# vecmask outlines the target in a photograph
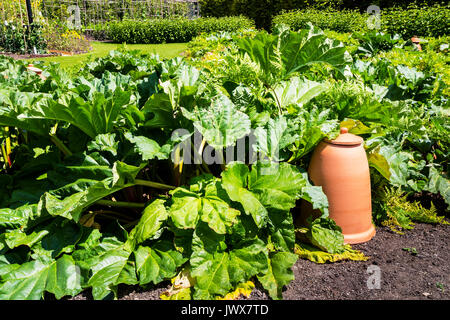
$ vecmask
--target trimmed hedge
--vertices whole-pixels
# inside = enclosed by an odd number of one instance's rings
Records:
[[[339,11],[331,9],[324,10],[311,9],[299,10],[283,13],[273,18],[273,26],[280,24],[285,24],[289,26],[294,30],[305,28],[307,23],[309,22],[323,30],[331,30],[343,33],[361,31],[367,28],[366,23],[368,16],[367,14],[362,14],[356,10],[346,10]]]
[[[200,0],[201,10],[201,15],[204,17],[219,17],[233,15],[244,15],[255,21],[256,27],[258,28],[262,28],[269,30],[271,25],[272,17],[282,12],[282,10],[300,9],[308,7],[310,1],[306,0]]]
[[[450,5],[443,6],[437,5],[430,7],[420,8],[415,5],[411,5],[405,9],[397,8],[386,9],[381,11],[381,31],[392,34],[399,34],[406,39],[414,35],[436,37],[442,36],[450,34]],[[281,23],[288,25],[295,30],[303,28],[309,22],[322,29],[326,29],[341,32],[368,31],[367,20],[370,16],[366,13],[361,13],[357,10],[342,10],[340,11],[332,9],[322,10],[310,9],[287,12],[274,17],[272,25],[274,26]]]
[[[445,6],[436,5],[432,7],[424,8],[416,6],[411,6],[406,9],[408,10],[389,9],[381,12],[382,20],[382,28],[387,32],[393,34],[400,34],[405,37],[414,36],[412,35],[436,37],[450,35],[450,3]]]
[[[189,42],[196,36],[204,32],[208,33],[213,32],[226,31],[231,32],[243,29],[254,27],[254,22],[246,17],[240,16],[236,17],[210,18],[200,18],[192,20],[185,18],[163,19],[153,19],[141,21],[133,20],[126,20],[119,22],[113,22],[109,24],[107,32],[107,38],[115,42],[120,43],[125,42],[131,44],[151,44],[177,42]]]
[[[404,8],[412,4],[424,7],[430,6],[436,4],[445,4],[446,0],[199,0],[201,5],[201,15],[204,17],[218,17],[234,15],[244,15],[254,20],[257,28],[262,28],[269,30],[272,24],[272,18],[279,14],[284,10],[292,10],[319,9],[323,10],[332,9],[340,10],[347,9],[357,10],[364,13],[370,5],[377,5],[383,10],[394,6]]]

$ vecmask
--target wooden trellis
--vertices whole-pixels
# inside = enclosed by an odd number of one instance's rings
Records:
[[[200,9],[198,0],[42,0],[41,11],[44,16],[49,19],[58,20],[63,22],[77,20],[78,25],[85,27],[94,24],[125,19],[134,19],[139,20],[153,18],[165,18],[177,16],[182,16],[192,18],[200,17]]]

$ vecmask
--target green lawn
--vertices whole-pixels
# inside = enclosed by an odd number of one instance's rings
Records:
[[[114,50],[123,46],[122,44],[95,42],[90,42],[93,50],[88,53],[79,55],[69,56],[62,56],[34,59],[30,59],[30,61],[36,61],[55,62],[59,63],[66,68],[71,68],[86,61],[90,57],[95,58],[107,55],[109,51]],[[130,50],[140,50],[145,53],[156,53],[162,58],[172,58],[177,56],[187,48],[187,43],[171,43],[169,44],[127,44],[126,47]]]

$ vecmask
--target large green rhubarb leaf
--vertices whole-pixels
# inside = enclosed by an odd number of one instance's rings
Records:
[[[65,186],[59,189],[48,192],[43,195],[40,202],[49,214],[53,216],[61,216],[70,219],[78,220],[83,210],[94,203],[111,194],[120,190],[134,185],[134,179],[142,168],[128,165],[121,162],[115,162],[111,171],[112,176],[100,181],[80,179],[73,183]],[[66,197],[67,190],[76,190],[79,191]]]
[[[49,233],[45,230],[37,231],[27,235],[26,233],[19,229],[15,229],[11,231],[3,234],[5,244],[11,249],[23,245],[27,246],[31,248],[34,244],[38,242]]]
[[[195,231],[192,242],[193,252],[190,259],[191,269],[191,275],[195,281],[195,288],[194,299],[212,299],[218,295],[222,296],[238,284],[246,281],[253,276],[266,273],[268,269],[267,260],[268,253],[265,244],[262,240],[256,239],[240,242],[230,251],[225,251],[226,247],[223,236],[218,234],[209,228],[204,224],[200,224]]]
[[[166,279],[169,279],[175,276],[177,272],[177,268],[183,264],[187,258],[183,258],[182,254],[175,250],[173,243],[166,241],[160,241],[154,244],[150,247],[146,246],[140,246],[134,253],[136,261],[136,268],[139,278],[139,283],[142,285],[152,282],[156,284]]]
[[[286,252],[278,252],[269,256],[268,261],[268,269],[266,273],[262,275],[258,276],[258,279],[266,290],[268,291],[272,299],[282,299],[282,291],[283,287],[289,283],[294,279],[294,275],[291,269],[293,265],[298,259],[297,255],[292,253]]]
[[[337,225],[336,225],[335,221],[329,218],[318,218],[312,222],[309,232],[308,231],[307,236],[313,245],[327,252],[332,254],[337,253],[341,253],[345,251],[344,238],[342,233],[342,229]]]
[[[166,209],[164,204],[164,200],[158,198],[145,208],[139,221],[135,228],[131,231],[127,240],[127,244],[132,248],[140,244],[146,240],[151,239],[158,234],[162,225],[169,215]]]
[[[10,272],[0,276],[0,300],[38,300],[42,299],[44,291],[54,293],[57,299],[67,296],[73,296],[81,292],[81,278],[79,270],[71,256],[64,255],[60,258],[52,262],[48,263],[37,260],[25,263]]]
[[[116,139],[116,134],[112,133],[110,134],[101,134],[96,136],[94,140],[90,142],[87,146],[88,151],[99,151],[108,152],[112,154],[113,156],[117,156],[117,152],[119,144],[119,143]]]
[[[194,299],[210,300],[216,295],[226,295],[232,288],[232,284],[231,284],[228,271],[229,267],[229,255],[225,252],[217,252],[212,254],[205,251],[198,251],[193,254],[191,261],[192,270],[191,275],[196,279],[196,290],[194,294]]]
[[[31,205],[24,205],[15,209],[6,208],[0,209],[0,229],[6,229],[22,227],[26,227],[29,221],[37,219],[41,214],[41,208],[36,203]]]
[[[46,192],[40,197],[38,204],[27,205],[14,209],[0,209],[0,227],[8,227],[27,226],[30,222],[50,216],[59,216],[77,221],[84,209],[105,197],[120,190],[134,185],[134,179],[141,169],[141,167],[131,166],[118,161],[114,163],[112,169],[106,166],[92,166],[88,168],[65,168],[75,170],[68,170],[75,175],[68,178],[76,180],[67,184],[60,188]],[[77,179],[76,175],[82,172],[94,174],[104,179],[102,180],[89,179],[81,178]]]
[[[133,285],[138,283],[134,263],[129,260],[130,252],[119,247],[119,248],[107,251],[98,259],[97,263],[92,266],[92,275],[87,284],[92,287],[92,293],[95,300],[104,299],[112,293],[116,296],[117,285],[121,283]]]
[[[87,101],[73,93],[69,93],[61,97],[57,100],[47,99],[45,103],[33,106],[25,117],[32,119],[43,119],[61,121],[69,123],[79,128],[89,136],[93,138],[100,134],[110,133],[112,130],[121,113],[130,102],[131,92],[116,89],[112,95],[108,97],[99,92],[93,93],[91,100]]]
[[[230,281],[234,284],[245,282],[252,277],[258,274],[265,274],[268,270],[268,266],[267,262],[268,252],[265,243],[261,240],[256,238],[257,239],[242,242],[236,245],[233,250],[229,252],[229,263],[230,261],[229,275]]]
[[[8,126],[15,127],[42,135],[48,135],[53,122],[52,120],[36,119],[29,118],[28,115],[34,106],[38,108],[41,104],[45,105],[50,97],[49,95],[40,93],[19,92],[14,90],[4,90],[0,89],[0,126]]]
[[[178,228],[187,229],[194,229],[199,220],[206,222],[210,228],[221,234],[225,234],[236,222],[236,218],[240,213],[238,210],[231,208],[228,202],[223,197],[217,189],[218,182],[214,181],[199,189],[197,184],[191,185],[191,191],[183,188],[178,188],[171,192],[173,203],[170,209],[170,215],[174,223]]]
[[[144,136],[134,136],[129,132],[125,132],[125,136],[129,141],[135,145],[135,149],[138,153],[142,155],[142,160],[145,161],[157,158],[157,159],[161,160],[168,159],[169,155],[167,151],[166,153],[159,144],[155,141],[151,139]]]
[[[244,137],[250,133],[251,123],[248,115],[238,110],[228,97],[224,96],[219,96],[213,100],[212,104],[207,108],[198,108],[189,113],[186,109],[182,109],[185,117],[193,121],[195,127],[203,136],[208,144],[218,150],[228,146],[233,146],[237,140]]]
[[[288,211],[294,207],[296,200],[300,198],[301,194],[301,189],[306,185],[306,181],[300,172],[292,165],[285,163],[267,163],[269,164],[258,163],[254,164],[251,172],[245,164],[235,162],[228,165],[226,169],[222,174],[222,184],[231,200],[241,203],[246,213],[252,216],[257,226],[262,227],[267,223],[268,215],[268,209]]]
[[[439,193],[444,199],[448,206],[448,210],[450,210],[450,183],[449,179],[439,173],[437,169],[433,167],[430,168],[429,177],[429,181],[428,185],[425,189],[433,193]]]
[[[284,108],[290,105],[298,105],[302,106],[308,102],[315,97],[322,93],[327,88],[325,84],[317,82],[299,78],[300,77],[294,77],[287,81],[283,81],[278,83],[274,88],[273,93],[275,96],[277,103],[279,103],[280,107]]]
[[[259,127],[254,130],[254,134],[256,138],[256,142],[253,146],[255,152],[259,152],[272,161],[276,162],[283,159],[283,149],[294,143],[297,138],[298,134],[290,129],[286,117],[282,116],[274,119],[270,118],[264,127]]]
[[[254,62],[258,63],[263,73],[261,80],[270,85],[275,83],[280,80],[287,79],[295,73],[304,70],[311,65],[317,63],[324,63],[329,65],[344,73],[344,69],[353,60],[341,42],[327,38],[320,29],[309,24],[303,29],[298,32],[293,32],[285,28],[278,31],[273,34],[263,33],[259,33],[253,38],[245,37],[237,40],[236,42],[241,51],[245,52]]]
[[[295,128],[296,132],[298,133],[298,137],[295,142],[289,147],[293,154],[289,162],[292,162],[301,158],[313,151],[318,143],[325,138],[332,140],[338,136],[340,127],[338,119],[330,119],[331,110],[327,109],[320,111],[318,108],[314,107],[308,111],[300,108],[293,108],[291,114],[295,117],[290,124],[291,128]]]
[[[346,66],[353,61],[342,42],[327,38],[320,29],[308,23],[305,29],[295,32],[285,31],[280,33],[281,42],[279,48],[282,53],[282,59],[286,76],[298,71],[302,70],[306,67],[314,63],[325,63],[335,68],[343,73]]]

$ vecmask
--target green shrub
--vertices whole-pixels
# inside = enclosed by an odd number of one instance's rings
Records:
[[[404,8],[412,4],[424,7],[430,6],[436,4],[440,4],[444,5],[445,1],[439,0],[200,0],[201,10],[201,15],[209,17],[220,17],[234,15],[244,15],[254,20],[257,28],[262,28],[269,30],[272,24],[272,19],[284,10],[317,9],[323,10],[334,9],[339,10],[350,9],[359,12],[366,12],[369,5],[378,5],[382,10],[393,7]]]
[[[287,12],[277,16],[273,19],[273,25],[280,24],[282,23],[290,26],[293,30],[304,29],[309,21],[314,25],[322,29],[326,29],[345,33],[347,32],[362,31],[367,28],[366,23],[368,16],[367,14],[362,14],[355,10],[345,10],[339,11],[331,9],[322,10],[312,9],[308,9],[304,10],[300,10]]]
[[[400,34],[403,38],[407,39],[415,35],[437,37],[450,34],[450,5],[441,6],[437,5],[430,7],[420,8],[416,5],[411,5],[406,8],[396,8],[386,9],[381,11],[381,31],[386,33],[395,34]],[[283,23],[288,25],[295,30],[304,28],[309,21],[321,29],[326,29],[341,32],[368,31],[367,20],[369,16],[367,13],[361,13],[357,10],[344,9],[340,11],[333,9],[320,10],[316,9],[307,9],[287,12],[280,14],[273,19],[273,26],[277,24]]]
[[[141,43],[145,44],[158,43],[183,42],[188,42],[201,33],[207,33],[221,31],[226,31],[230,32],[252,27],[254,26],[253,20],[240,16],[238,17],[210,18],[201,18],[190,20],[185,18],[163,19],[153,19],[141,21],[131,20],[126,20],[119,22],[114,22],[110,23],[107,33],[109,39],[118,43]]]
[[[381,18],[382,28],[387,32],[393,34],[400,34],[406,38],[414,35],[423,36],[428,36],[437,37],[447,35],[450,33],[450,5],[442,6],[438,5],[423,8],[416,5],[410,5],[407,9],[403,10],[399,9],[389,9],[381,11]]]
[[[254,21],[257,28],[262,28],[269,30],[271,25],[272,17],[278,14],[284,10],[289,10],[293,9],[306,8],[312,0],[200,0],[201,10],[201,15],[207,17],[218,17],[234,15],[243,15],[248,17]]]
[[[36,49],[37,53],[45,53],[47,46],[43,36],[41,28],[37,25],[33,25],[30,27],[24,26],[18,22],[14,21],[9,22],[5,21],[0,27],[0,51],[25,54],[26,53],[34,53],[34,49]]]
[[[104,40],[108,40],[109,34],[109,28],[110,22],[105,22],[101,24],[91,24],[83,28],[83,33],[91,39],[103,41]]]

